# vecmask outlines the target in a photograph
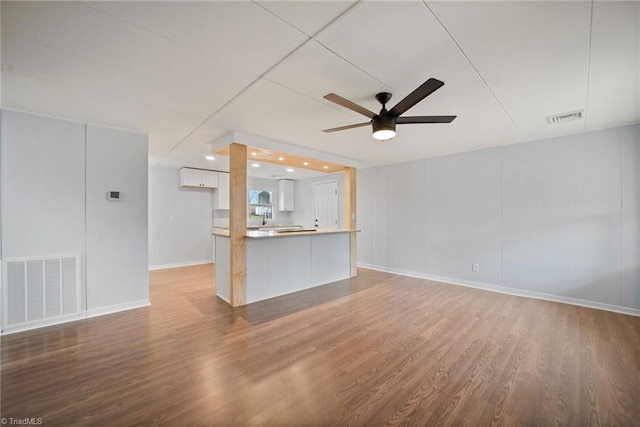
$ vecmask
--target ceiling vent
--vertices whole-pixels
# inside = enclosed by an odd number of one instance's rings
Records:
[[[572,112],[564,113],[548,117],[548,121],[552,124],[556,124],[565,122],[570,121],[582,119],[584,110],[580,110]]]

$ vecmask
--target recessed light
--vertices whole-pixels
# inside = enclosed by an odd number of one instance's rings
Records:
[[[286,171],[290,173],[294,172],[294,169],[292,168],[287,168]]]
[[[209,155],[205,156],[205,159],[208,160],[212,161],[215,160],[215,157],[211,155]]]
[[[261,167],[260,166],[260,164],[256,163],[252,163],[251,166],[255,168]]]
[[[279,157],[278,160],[283,161],[284,159],[284,157]]]
[[[324,164],[323,169],[329,169],[329,168],[326,164],[325,166]]]
[[[252,152],[251,153],[252,156],[256,156],[258,154],[255,152],[256,151]]]
[[[303,164],[304,166],[308,166],[309,164],[309,163],[305,161]]]

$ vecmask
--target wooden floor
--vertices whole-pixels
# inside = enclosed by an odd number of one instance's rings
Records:
[[[640,426],[640,318],[568,305],[511,296],[360,269],[357,278],[232,310],[214,295],[212,265],[151,272],[151,307],[4,337],[1,344],[1,417],[41,417],[45,426],[203,425],[268,425],[299,426],[352,425],[428,425],[509,426],[595,425]]]

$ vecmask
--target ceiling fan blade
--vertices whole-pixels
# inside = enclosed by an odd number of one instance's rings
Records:
[[[396,119],[396,123],[399,124],[426,123],[449,123],[453,121],[457,116],[406,116],[404,117],[399,117]]]
[[[340,96],[333,93],[330,93],[324,96],[324,98],[330,101],[359,113],[367,117],[372,118],[377,114],[359,105]]]
[[[424,83],[396,104],[389,112],[390,115],[395,116],[399,116],[439,88],[445,83],[434,78],[430,78]]]
[[[362,123],[350,125],[339,127],[328,129],[323,130],[323,132],[327,133],[344,130],[370,125],[371,122],[364,122],[366,123]]]

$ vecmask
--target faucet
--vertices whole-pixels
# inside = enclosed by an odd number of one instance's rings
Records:
[[[267,224],[266,219],[267,213],[265,213],[267,212],[263,213],[262,217],[263,217],[262,221],[262,225],[265,226]]]

